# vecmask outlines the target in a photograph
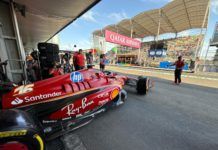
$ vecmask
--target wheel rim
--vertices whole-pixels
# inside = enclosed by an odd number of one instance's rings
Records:
[[[147,78],[146,83],[146,91],[150,90],[149,89],[150,80]]]
[[[11,141],[13,142],[9,142],[2,145],[0,145],[0,148],[3,150],[29,150],[27,145],[24,144],[20,142],[16,141]]]

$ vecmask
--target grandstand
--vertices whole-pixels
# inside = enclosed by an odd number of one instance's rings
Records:
[[[202,40],[203,36],[204,35],[193,35],[195,36],[190,36],[161,40],[157,43],[163,43],[166,51],[166,55],[162,57],[149,57],[149,50],[151,49],[154,44],[154,46],[156,45],[154,41],[144,42],[141,45],[141,54],[137,56],[138,52],[138,49],[128,48],[129,47],[120,46],[118,47],[117,56],[117,61],[128,64],[137,64],[136,60],[141,60],[141,65],[157,67],[161,61],[171,61],[171,62],[177,59],[178,55],[182,55],[187,62],[195,57],[195,51],[197,46],[196,44],[199,39]],[[140,58],[137,57],[141,56],[140,57]],[[129,61],[132,60],[134,61]]]
[[[93,31],[93,37],[102,37],[104,38],[106,30],[112,31],[125,36],[142,40],[146,37],[150,36],[154,38],[154,41],[141,43],[141,48],[137,49],[129,47],[123,46],[118,46],[118,55],[123,54],[127,55],[132,56],[137,54],[137,63],[141,65],[148,65],[157,66],[160,61],[168,60],[169,61],[174,61],[179,55],[183,55],[185,59],[189,60],[192,58],[197,59],[200,53],[201,48],[204,37],[203,29],[207,29],[210,0],[196,0],[192,1],[184,0],[174,0],[161,8],[148,11],[142,12],[131,18],[122,20],[116,24],[109,25],[99,30]],[[181,37],[177,37],[177,34],[182,31],[190,29],[197,29],[201,29],[200,33],[199,33],[194,36]],[[156,54],[157,47],[151,49],[152,45],[158,45],[163,43],[164,47],[159,49],[158,53],[162,54],[158,56],[149,57],[147,56],[152,56],[150,50],[154,49]],[[175,33],[175,39],[159,40],[159,36],[166,33]],[[100,47],[100,48],[104,47],[104,51],[107,46],[107,42],[104,41],[105,45]],[[128,57],[126,59],[130,60]],[[94,46],[95,49],[95,43]]]

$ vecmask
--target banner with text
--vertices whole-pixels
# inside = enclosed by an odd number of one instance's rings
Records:
[[[105,30],[105,39],[108,43],[109,42],[122,45],[125,46],[127,46],[135,48],[140,48],[141,46],[141,42],[137,40],[127,37],[111,31],[107,30]]]

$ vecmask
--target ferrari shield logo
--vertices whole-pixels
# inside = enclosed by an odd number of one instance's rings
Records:
[[[79,72],[73,72],[70,74],[70,78],[72,82],[81,82],[85,79],[83,79],[83,75]]]

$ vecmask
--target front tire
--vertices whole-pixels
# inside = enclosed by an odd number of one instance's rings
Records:
[[[0,149],[7,149],[5,150],[12,149],[16,149],[10,147],[20,147],[19,150],[44,150],[45,148],[43,138],[39,135],[41,135],[40,131],[38,127],[30,115],[26,112],[21,110],[14,109],[11,109],[7,110],[0,110]]]
[[[8,131],[9,132],[17,134],[16,136],[7,137],[1,139],[0,142],[0,149],[6,150],[10,149],[9,146],[10,148],[12,143],[14,148],[15,147],[19,150],[43,150],[45,149],[44,142],[42,138],[35,130],[30,129],[26,129],[24,130],[14,130]],[[23,134],[18,132],[25,131],[26,131],[26,134],[24,135],[17,136],[19,134]],[[4,134],[4,132],[1,132],[0,134]],[[8,134],[7,132],[6,130],[6,135]],[[19,147],[21,148],[18,148]]]

